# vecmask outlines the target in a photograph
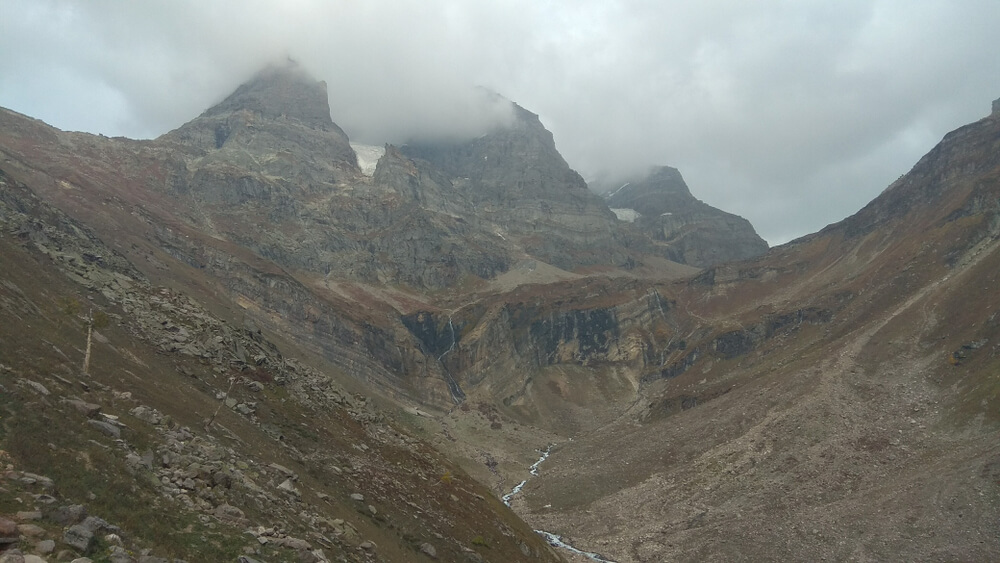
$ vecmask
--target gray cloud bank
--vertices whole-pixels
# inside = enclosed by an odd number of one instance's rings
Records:
[[[949,130],[988,114],[991,100],[1000,96],[999,2],[995,0],[881,0],[853,1],[705,0],[700,2],[618,1],[313,0],[115,1],[0,0],[0,104],[63,128],[134,137],[152,137],[176,127],[223,98],[267,62],[291,56],[328,84],[333,118],[353,139],[368,143],[399,142],[418,134],[472,133],[503,114],[472,86],[487,87],[540,114],[567,160],[586,177],[604,172],[625,174],[652,163],[679,167],[697,198],[748,218],[772,245],[812,231],[856,211],[908,168]]]

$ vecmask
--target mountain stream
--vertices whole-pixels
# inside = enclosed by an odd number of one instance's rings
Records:
[[[456,335],[451,315],[450,314],[448,324],[451,335],[451,343],[448,349],[441,354],[437,359],[441,365],[444,378],[454,401],[457,404],[461,403],[465,398],[464,392],[452,376],[443,360],[448,354],[454,350],[456,343]]]
[[[549,544],[555,547],[563,549],[585,557],[593,561],[601,563],[616,563],[596,553],[581,550],[565,542],[563,538],[553,533],[542,530],[535,530],[535,532],[544,537]],[[529,472],[531,476],[537,476],[539,471],[539,467],[549,456],[555,444],[550,444],[541,454],[540,458],[531,466]],[[510,507],[511,499],[520,492],[527,483],[527,479],[517,484],[510,492],[502,496],[502,500],[505,505]]]

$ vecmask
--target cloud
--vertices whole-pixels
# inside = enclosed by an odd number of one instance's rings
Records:
[[[371,143],[403,140],[419,133],[468,133],[504,116],[495,106],[484,104],[474,85],[493,89],[541,116],[568,162],[586,176],[602,172],[627,173],[652,163],[679,167],[697,197],[748,218],[771,243],[780,242],[818,229],[857,210],[915,162],[947,131],[988,113],[990,100],[1000,95],[1000,67],[993,23],[1000,20],[1000,3],[990,0],[703,1],[698,3],[627,0],[465,2],[460,0],[116,1],[3,0],[0,13],[0,104],[66,128],[139,137],[152,137],[182,124],[225,96],[267,62],[291,56],[328,84],[333,118],[355,139]]]

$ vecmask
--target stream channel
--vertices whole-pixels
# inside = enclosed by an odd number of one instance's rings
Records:
[[[581,555],[593,561],[604,563],[616,563],[599,554],[578,549],[564,541],[562,537],[550,532],[542,530],[535,530],[535,532],[543,536],[550,545]],[[541,454],[540,458],[531,466],[529,471],[531,476],[537,476],[539,471],[539,467],[549,456],[551,451],[555,444],[550,444]],[[512,489],[510,493],[503,495],[502,500],[505,505],[510,507],[511,499],[520,492],[528,481],[527,479],[522,481]]]

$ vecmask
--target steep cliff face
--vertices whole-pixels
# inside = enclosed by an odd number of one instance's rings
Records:
[[[413,142],[401,148],[402,153],[415,160],[418,167],[439,170],[451,181],[453,197],[468,203],[467,213],[496,224],[499,233],[517,242],[526,253],[567,270],[596,264],[619,265],[626,261],[629,251],[610,211],[587,187],[582,178],[571,169],[556,149],[550,132],[545,129],[536,115],[512,103],[513,115],[509,122],[503,123],[476,139],[459,141]]]
[[[397,283],[423,289],[450,287],[469,277],[490,279],[507,268],[509,251],[493,233],[486,235],[454,212],[453,206],[433,204],[447,199],[433,196],[441,191],[434,170],[417,179],[413,166],[392,149],[371,178],[362,175],[345,133],[331,120],[325,83],[315,81],[301,69],[292,64],[266,68],[222,102],[206,111],[202,116],[155,141],[160,146],[171,149],[185,164],[171,182],[174,193],[201,211],[189,218],[201,229],[213,231],[289,269],[366,282]]]
[[[104,235],[130,241],[140,252],[162,252],[190,270],[176,277],[194,286],[210,283],[265,324],[293,338],[336,365],[392,393],[444,406],[483,385],[493,389],[486,394],[501,401],[522,392],[524,376],[540,369],[579,358],[617,357],[617,321],[616,312],[542,308],[563,320],[526,329],[540,311],[492,297],[485,284],[518,264],[542,261],[572,270],[596,265],[610,272],[642,262],[652,244],[621,224],[564,161],[537,116],[511,104],[511,119],[478,139],[387,147],[371,177],[361,174],[345,133],[330,119],[325,87],[293,64],[267,68],[201,116],[154,141],[140,142],[60,132],[11,112],[1,114],[5,133],[0,149],[12,162],[9,172],[101,229]],[[459,330],[457,340],[478,350],[470,357],[437,354],[407,329],[406,318],[416,311],[428,311],[443,332],[445,310],[477,311],[484,297],[500,309],[500,315],[456,320],[462,327],[491,337],[480,342]],[[588,327],[601,318],[612,332],[598,338]],[[556,331],[567,336],[560,345],[541,342]],[[518,287],[517,272],[504,287]]]
[[[310,192],[352,179],[360,172],[355,154],[345,133],[331,119],[326,83],[315,80],[293,62],[264,68],[224,100],[190,122],[158,139],[159,143],[168,144],[194,157],[193,164],[201,173],[188,180],[186,188],[195,191],[208,201],[232,202],[240,190],[227,179],[236,172],[242,182],[276,183],[293,193],[301,191]]]
[[[623,215],[631,211],[635,213],[629,217],[637,228],[650,237],[665,256],[675,261],[700,267],[757,256],[767,251],[767,243],[757,235],[750,223],[741,217],[722,211],[696,199],[691,193],[677,168],[655,167],[645,176],[624,181],[606,196],[607,205]]]
[[[362,173],[346,136],[330,117],[325,86],[291,63],[266,68],[200,117],[150,143],[60,133],[6,112],[12,142],[6,152],[33,168],[41,168],[102,191],[113,191],[128,202],[142,200],[151,216],[189,226],[211,237],[236,244],[291,271],[363,283],[398,284],[422,291],[480,284],[508,271],[515,262],[532,258],[565,270],[635,268],[650,257],[682,259],[700,264],[698,256],[728,251],[690,244],[691,236],[649,237],[620,222],[563,159],[537,116],[511,103],[510,117],[476,139],[411,143],[385,152],[371,177]],[[707,239],[718,225],[693,227],[689,216],[678,230],[699,232]],[[722,236],[720,246],[733,243]]]

